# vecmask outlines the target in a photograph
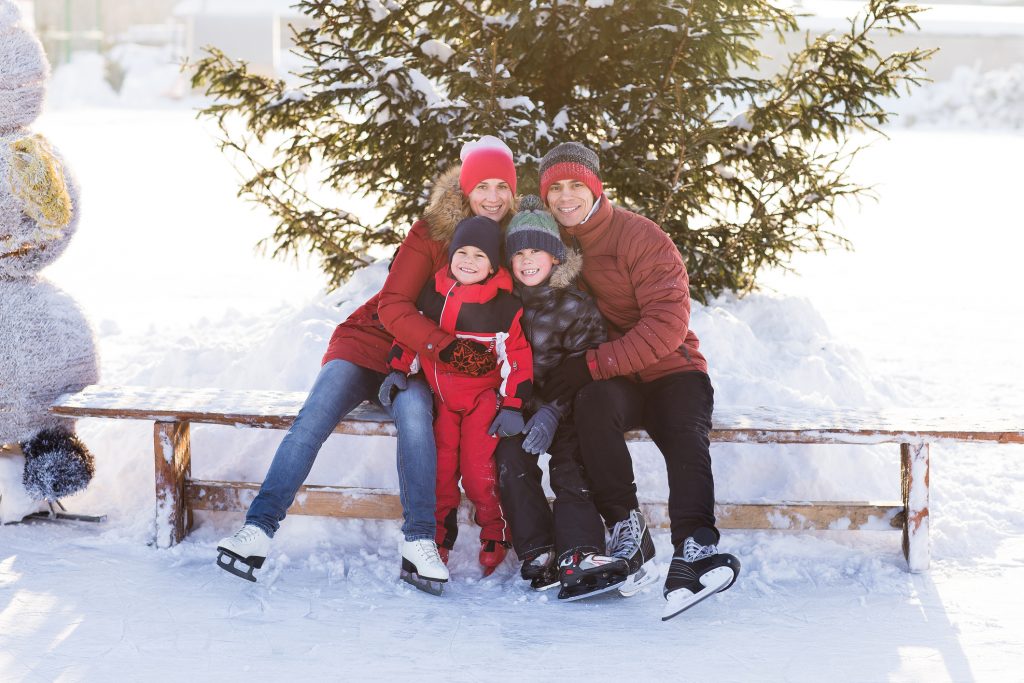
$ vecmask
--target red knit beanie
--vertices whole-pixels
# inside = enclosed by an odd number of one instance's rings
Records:
[[[578,142],[560,143],[545,154],[540,163],[540,195],[546,203],[548,190],[553,183],[564,180],[578,180],[584,183],[592,193],[595,200],[603,195],[603,186],[600,176],[599,160],[595,152]]]
[[[468,196],[478,183],[486,179],[495,178],[506,181],[514,195],[516,188],[516,171],[511,150],[503,141],[493,135],[485,135],[477,140],[468,142],[463,146],[460,155],[462,162],[459,181],[462,192]]]

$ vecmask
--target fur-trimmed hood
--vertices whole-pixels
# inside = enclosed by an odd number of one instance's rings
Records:
[[[470,216],[471,212],[459,183],[461,164],[456,164],[436,178],[431,189],[428,206],[424,213],[424,218],[428,224],[431,239],[443,242],[450,242],[459,221]]]
[[[567,247],[565,260],[557,266],[555,268],[549,280],[550,286],[554,288],[567,288],[575,285],[582,270],[583,262],[583,256],[581,252]]]
[[[462,192],[459,180],[462,164],[456,164],[439,175],[434,181],[431,188],[428,205],[423,215],[429,226],[429,235],[431,239],[447,243],[453,238],[456,226],[460,221],[473,215],[468,200]],[[500,222],[503,232],[518,207],[519,195],[514,195],[511,209]]]

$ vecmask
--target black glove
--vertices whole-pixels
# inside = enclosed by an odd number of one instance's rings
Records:
[[[540,407],[525,425],[522,431],[527,435],[523,442],[523,450],[528,453],[539,455],[547,451],[550,446],[559,422],[558,412],[549,403]]]
[[[549,401],[560,400],[572,403],[578,391],[594,380],[588,368],[585,355],[568,358],[549,372],[544,382],[544,395]]]
[[[485,345],[472,340],[459,338],[439,352],[439,358],[459,372],[475,377],[483,376],[493,371],[496,367],[496,360],[494,355]]]
[[[408,385],[407,376],[403,373],[393,369],[387,376],[380,387],[378,397],[380,404],[385,407],[390,407],[394,399],[398,392],[406,389]]]
[[[524,420],[520,411],[512,408],[502,408],[498,413],[488,429],[488,434],[492,436],[507,437],[522,433],[524,426]]]

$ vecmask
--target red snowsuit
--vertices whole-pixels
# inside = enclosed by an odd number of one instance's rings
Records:
[[[457,535],[457,513],[461,498],[459,491],[460,473],[466,494],[475,507],[475,521],[481,527],[480,540],[508,541],[508,533],[498,494],[496,470],[492,456],[499,440],[486,432],[500,407],[519,410],[532,391],[532,354],[521,326],[522,306],[512,294],[512,277],[504,267],[482,283],[463,285],[453,278],[448,265],[437,272],[421,293],[416,307],[444,331],[457,337],[475,340],[489,347],[496,355],[497,367],[487,375],[475,377],[460,373],[445,363],[426,355],[416,355],[411,349],[395,342],[389,362],[391,368],[408,373],[417,372],[421,367],[435,397],[436,416],[434,430],[437,449],[436,540],[439,545],[452,549]]]

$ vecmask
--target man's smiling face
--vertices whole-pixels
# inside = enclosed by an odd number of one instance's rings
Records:
[[[559,224],[565,227],[573,227],[579,225],[588,215],[595,202],[595,197],[585,183],[579,180],[571,179],[556,181],[550,185],[545,199],[550,210]]]

